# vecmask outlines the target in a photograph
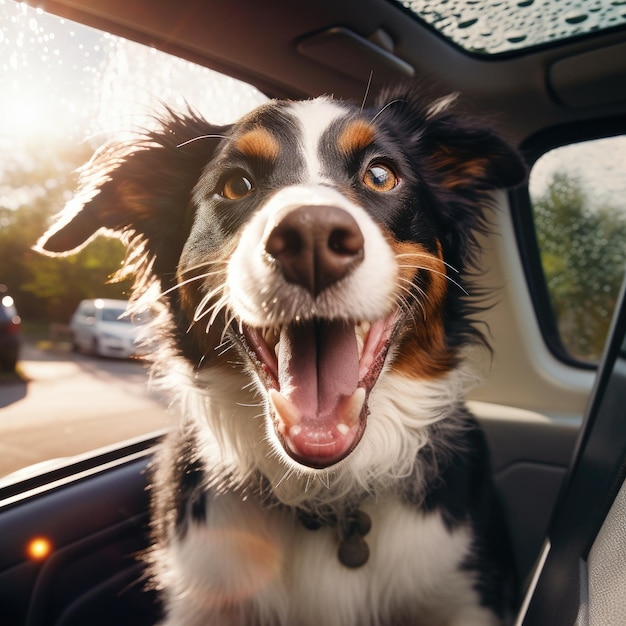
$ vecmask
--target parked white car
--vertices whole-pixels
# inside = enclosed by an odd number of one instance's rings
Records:
[[[91,299],[81,301],[72,317],[70,324],[74,349],[101,356],[123,358],[128,358],[142,352],[139,342],[144,325],[149,315],[131,315],[127,313],[128,302],[124,300],[102,299]]]

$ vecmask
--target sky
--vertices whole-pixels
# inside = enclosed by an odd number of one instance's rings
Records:
[[[532,169],[529,184],[531,197],[539,197],[544,193],[551,178],[557,172],[565,172],[580,181],[587,194],[591,208],[609,205],[622,210],[626,216],[626,135],[573,144],[556,149],[543,155]]]

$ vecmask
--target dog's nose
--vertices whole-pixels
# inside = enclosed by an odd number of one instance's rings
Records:
[[[364,240],[363,235],[355,219],[345,210],[330,206],[302,206],[288,213],[271,231],[265,243],[266,253],[275,259],[287,281],[304,287],[315,297],[326,288],[350,273],[364,258]]]

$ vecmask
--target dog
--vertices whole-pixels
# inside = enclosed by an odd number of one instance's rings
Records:
[[[46,254],[73,252],[101,232],[121,236],[129,248],[125,269],[135,274],[134,298],[163,304],[153,333],[161,333],[152,368],[175,396],[180,417],[156,459],[152,487],[152,546],[147,557],[152,584],[162,592],[165,626],[368,626],[494,626],[506,623],[514,600],[514,562],[491,477],[487,442],[463,401],[471,375],[465,357],[468,346],[487,342],[476,321],[482,305],[472,293],[480,233],[487,230],[491,190],[519,185],[527,173],[519,153],[487,124],[461,112],[453,96],[426,103],[414,84],[384,90],[371,108],[324,97],[303,101],[269,101],[230,126],[213,126],[192,111],[165,111],[160,126],[133,142],[106,147],[83,169],[81,190],[38,244]]]

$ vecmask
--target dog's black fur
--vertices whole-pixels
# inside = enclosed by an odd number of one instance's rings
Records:
[[[103,229],[123,237],[129,248],[127,270],[136,273],[135,298],[163,307],[157,326],[162,345],[154,356],[154,369],[180,400],[181,417],[159,458],[152,490],[154,547],[149,556],[155,586],[163,588],[168,624],[336,624],[341,626],[375,624],[475,625],[504,623],[512,608],[514,570],[506,531],[491,481],[488,448],[475,420],[463,406],[464,348],[485,340],[472,319],[479,310],[469,277],[479,255],[476,234],[485,230],[485,211],[492,189],[515,186],[525,178],[525,168],[517,152],[486,125],[457,112],[451,99],[425,105],[415,86],[384,92],[371,110],[329,100],[268,103],[233,125],[215,127],[194,114],[167,113],[158,128],[137,141],[104,149],[83,172],[83,190],[39,245],[50,254],[76,250]],[[357,383],[342,381],[357,364],[333,352],[335,342],[353,343],[345,334],[348,324],[365,345]],[[313,401],[300,387],[310,359],[317,360],[318,390],[338,397]],[[333,245],[318,251],[330,233]]]

